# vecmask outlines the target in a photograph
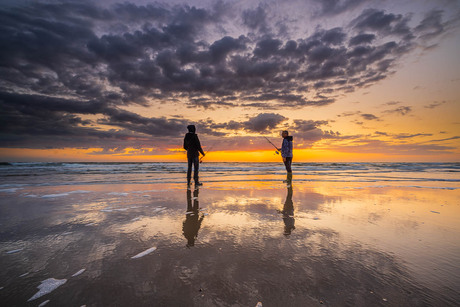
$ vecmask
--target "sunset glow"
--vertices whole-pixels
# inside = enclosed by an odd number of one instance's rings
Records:
[[[195,124],[204,149],[209,152],[204,162],[272,162],[281,160],[264,136],[281,146],[281,130],[289,130],[294,139],[294,162],[429,161],[460,161],[460,62],[457,57],[460,46],[460,5],[458,1],[316,1],[172,1],[167,4],[132,0],[127,2],[106,1],[90,2],[54,1],[50,2],[6,1],[0,8],[1,43],[0,60],[0,160],[9,162],[30,161],[147,161],[186,161],[181,144],[188,124]]]

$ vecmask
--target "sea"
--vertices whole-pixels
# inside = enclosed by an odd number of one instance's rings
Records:
[[[79,162],[51,163],[43,162],[29,162],[25,163],[5,163],[0,166],[0,187],[6,188],[27,185],[69,185],[92,184],[141,184],[164,183],[180,183],[185,181],[186,163],[156,162],[123,163]],[[428,184],[437,188],[456,189],[460,180],[460,163],[293,163],[293,170],[295,180],[299,182],[305,181],[324,182],[363,182],[389,184],[397,183],[402,186],[422,186]],[[207,162],[200,165],[200,174],[202,181],[214,182],[237,181],[278,181],[286,173],[282,163],[219,163]]]
[[[200,166],[200,180],[204,186],[186,186],[187,163],[148,162],[130,163],[71,162],[54,163],[38,162],[0,164],[0,305],[5,306],[335,306],[459,306],[460,299],[460,163],[293,163],[293,182],[285,182],[286,172],[283,163],[217,163],[204,161]]]

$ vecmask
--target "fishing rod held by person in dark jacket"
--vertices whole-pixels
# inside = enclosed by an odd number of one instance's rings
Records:
[[[203,158],[206,157],[204,156],[210,152],[213,146],[209,147],[209,148],[199,160],[199,163],[202,163],[203,162]]]
[[[187,176],[187,184],[190,185],[191,181],[191,176],[192,164],[194,169],[194,177],[195,185],[203,185],[199,181],[198,170],[199,172],[199,152],[204,156],[206,156],[202,148],[197,134],[195,133],[196,131],[195,125],[188,125],[187,128],[189,132],[185,135],[183,148],[187,151],[187,159],[188,163]]]

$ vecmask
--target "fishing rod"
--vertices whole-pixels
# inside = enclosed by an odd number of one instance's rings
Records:
[[[213,145],[210,147],[209,148],[205,153],[206,156],[207,152],[208,154],[209,152],[213,147],[215,145]],[[204,154],[202,157],[201,155],[201,159],[200,157],[199,163],[202,163],[202,161],[204,157]]]
[[[277,154],[279,154],[279,150],[276,146],[276,145],[273,144],[268,138],[264,136],[265,139],[274,147],[275,147],[276,151],[274,152]]]

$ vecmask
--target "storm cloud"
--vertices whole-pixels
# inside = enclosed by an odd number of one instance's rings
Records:
[[[364,9],[356,14],[348,25],[328,28],[316,27],[307,31],[295,31],[296,26],[284,20],[272,20],[273,7],[262,4],[250,9],[242,9],[220,2],[205,8],[183,5],[150,4],[140,5],[128,2],[106,6],[84,1],[54,1],[50,2],[27,2],[0,8],[0,91],[1,123],[0,142],[3,147],[27,146],[49,148],[69,146],[95,147],[146,146],[155,138],[161,138],[163,147],[176,142],[189,122],[188,118],[148,117],[128,111],[129,106],[157,106],[161,104],[175,104],[206,109],[240,107],[261,113],[242,121],[229,120],[225,123],[201,120],[202,133],[216,137],[225,136],[226,131],[239,129],[257,133],[280,127],[290,119],[294,130],[302,134],[301,139],[309,142],[335,136],[336,132],[326,132],[317,127],[326,123],[287,118],[277,113],[276,109],[293,109],[332,105],[338,96],[375,83],[386,78],[395,70],[398,59],[414,50],[422,41],[435,39],[444,34],[450,23],[441,10],[428,11],[420,23],[411,26],[411,16],[392,13],[377,9]],[[341,14],[351,9],[356,10],[363,4],[363,0],[317,1],[319,10],[316,16]],[[411,107],[402,107],[390,111],[405,115],[411,111]],[[367,120],[376,119],[367,114],[361,114]]]

